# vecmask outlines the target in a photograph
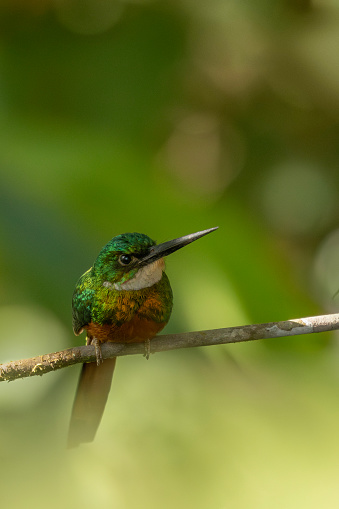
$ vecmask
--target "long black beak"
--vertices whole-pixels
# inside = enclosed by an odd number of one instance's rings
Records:
[[[151,263],[178,250],[196,240],[218,229],[218,227],[211,228],[171,240],[155,246],[151,247],[150,252],[145,256],[139,259],[137,265],[141,266],[150,264]]]

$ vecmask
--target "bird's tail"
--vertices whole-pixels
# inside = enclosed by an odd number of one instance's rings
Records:
[[[68,440],[68,448],[77,447],[79,444],[93,441],[104,411],[111,384],[116,361],[116,358],[105,359],[98,367],[95,362],[83,364],[76,394],[73,406],[69,429]]]

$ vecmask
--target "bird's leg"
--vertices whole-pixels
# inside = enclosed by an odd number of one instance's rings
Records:
[[[98,367],[103,361],[101,347],[100,343],[97,338],[88,338],[87,336],[86,340],[86,344],[88,345],[92,345],[95,347],[96,361]]]
[[[145,349],[144,358],[145,356],[148,361],[151,351],[151,343],[150,339],[147,339],[145,342]]]

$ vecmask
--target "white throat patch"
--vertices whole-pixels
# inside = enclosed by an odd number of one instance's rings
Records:
[[[135,276],[131,279],[123,283],[114,283],[113,287],[117,290],[138,290],[152,286],[159,281],[162,277],[163,272],[165,268],[165,263],[163,258],[159,259],[154,262],[139,269]]]

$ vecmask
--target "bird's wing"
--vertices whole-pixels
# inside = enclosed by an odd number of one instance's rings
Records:
[[[76,336],[80,334],[85,326],[91,321],[91,314],[93,302],[94,297],[95,293],[93,286],[93,281],[91,277],[91,269],[90,269],[81,276],[76,286],[73,295],[72,306],[73,329]]]

